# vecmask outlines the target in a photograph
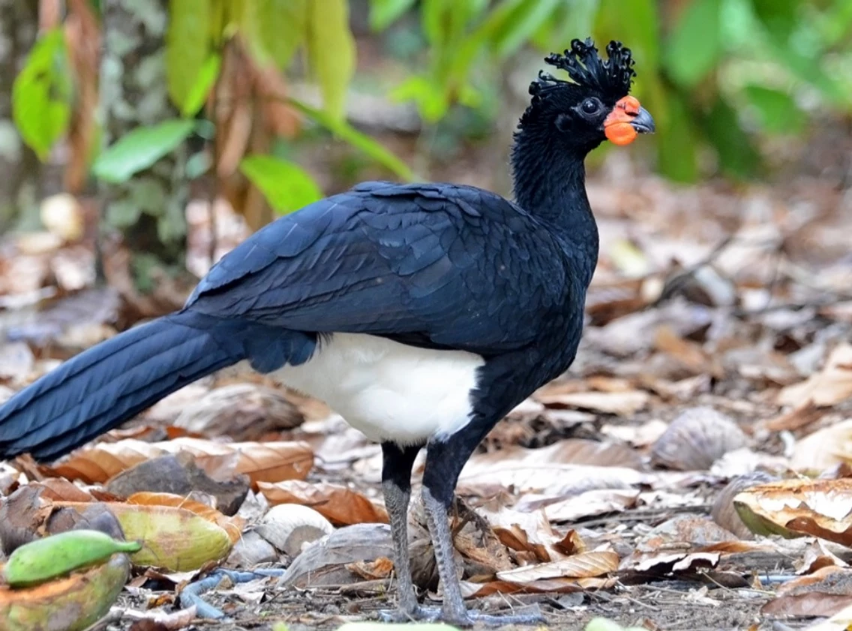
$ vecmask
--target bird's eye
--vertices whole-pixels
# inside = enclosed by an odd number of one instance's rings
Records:
[[[600,102],[596,99],[589,98],[583,101],[581,108],[584,113],[589,115],[594,114],[598,112],[600,108]]]

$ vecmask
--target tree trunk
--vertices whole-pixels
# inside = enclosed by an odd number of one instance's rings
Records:
[[[0,171],[3,175],[0,179],[0,233],[9,228],[15,219],[19,219],[26,225],[34,225],[37,220],[37,206],[41,195],[40,186],[42,166],[34,152],[24,144],[14,124],[12,116],[12,88],[14,80],[24,63],[36,40],[38,29],[38,3],[34,1],[0,0]]]
[[[121,242],[118,256],[110,240],[103,240],[104,266],[107,277],[137,309],[138,315],[147,316],[171,309],[182,301],[186,236],[185,210],[189,196],[189,184],[185,174],[188,151],[185,144],[124,184],[103,184],[102,189],[105,207],[102,224],[108,232],[120,234]],[[100,94],[107,143],[111,144],[137,127],[150,125],[178,117],[178,113],[168,98],[166,77],[165,42],[169,0],[104,0],[102,4],[104,41],[100,77]]]

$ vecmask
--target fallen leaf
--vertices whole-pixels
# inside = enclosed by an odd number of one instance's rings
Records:
[[[584,518],[611,513],[617,513],[635,505],[640,493],[639,489],[601,489],[584,492],[578,495],[548,504],[543,508],[550,522],[571,522]]]
[[[205,469],[205,461],[216,461],[223,456],[237,454],[236,472],[248,475],[252,482],[277,482],[289,479],[304,479],[313,465],[313,452],[305,442],[224,443],[192,438],[179,438],[171,441],[150,443],[130,439],[111,444],[103,443],[78,451],[66,461],[53,468],[59,475],[71,479],[81,479],[88,483],[104,482],[119,473],[142,461],[170,453],[186,452],[195,456],[197,465]]]
[[[810,471],[821,472],[831,468],[839,464],[852,462],[852,419],[850,419],[822,428],[803,438],[795,444],[790,461],[791,468],[800,472],[806,472]]]
[[[291,480],[277,483],[258,482],[258,488],[271,504],[298,504],[311,507],[337,526],[364,523],[389,523],[387,512],[382,506],[370,500],[362,494],[342,486],[328,483],[310,483],[299,480]]]
[[[840,344],[830,354],[823,369],[800,383],[785,387],[779,392],[777,400],[779,405],[788,405],[796,407],[801,407],[810,403],[819,406],[830,406],[840,402],[852,396],[852,344]]]
[[[567,558],[556,561],[518,568],[497,573],[497,578],[508,583],[523,584],[549,579],[560,578],[584,578],[599,577],[618,570],[619,558],[614,551],[592,551],[578,554]]]
[[[534,397],[540,402],[549,407],[566,408],[578,408],[602,413],[613,414],[626,417],[633,415],[647,406],[651,397],[647,392],[638,390],[623,392],[583,392],[556,394],[538,394]]]

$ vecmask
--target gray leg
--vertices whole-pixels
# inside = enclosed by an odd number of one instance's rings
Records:
[[[452,437],[449,442],[436,441],[429,443],[423,481],[422,497],[443,589],[443,606],[441,617],[445,622],[461,626],[470,626],[477,622],[489,626],[512,624],[537,624],[544,621],[537,607],[535,613],[508,615],[488,615],[467,609],[464,602],[454,560],[454,547],[449,522],[448,510],[451,505],[459,473],[481,437],[473,432],[477,429],[468,427]],[[467,429],[471,435],[462,435]]]
[[[398,583],[399,615],[388,612],[383,614],[383,618],[407,620],[423,617],[415,593],[411,573],[407,529],[407,516],[410,497],[410,479],[412,466],[420,447],[401,448],[391,442],[382,444],[384,461],[383,465],[382,486],[386,508],[389,514],[395,555],[394,561],[395,571]]]

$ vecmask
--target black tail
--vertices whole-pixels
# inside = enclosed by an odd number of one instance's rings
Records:
[[[66,362],[14,396],[0,408],[0,459],[29,451],[38,460],[54,459],[125,421],[167,395],[204,376],[246,358],[246,349],[223,333],[211,317],[184,311],[167,316],[125,332],[90,349]]]

